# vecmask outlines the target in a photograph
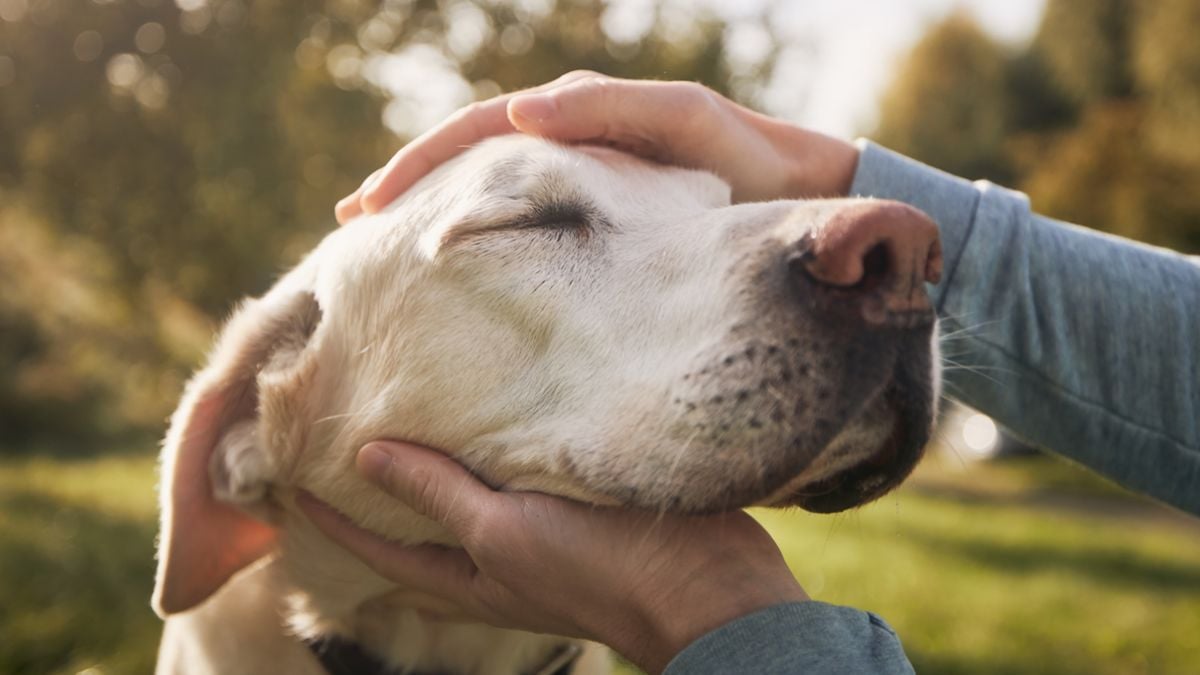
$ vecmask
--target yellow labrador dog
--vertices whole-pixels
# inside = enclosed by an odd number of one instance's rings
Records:
[[[263,297],[245,302],[228,323],[205,369],[192,380],[170,426],[162,457],[162,525],[154,606],[166,621],[158,668],[162,673],[325,673],[329,651],[390,672],[476,674],[604,672],[606,655],[593,649],[571,662],[566,638],[436,621],[395,600],[397,588],[322,536],[294,505],[296,490],[306,489],[370,531],[401,541],[454,544],[446,532],[360,479],[353,467],[357,448],[376,438],[402,439],[442,449],[496,488],[547,492],[587,502],[701,514],[757,505],[795,505],[817,512],[837,511],[869,501],[898,484],[917,461],[934,419],[938,386],[934,317],[923,287],[940,273],[936,227],[923,214],[897,203],[869,200],[792,201],[731,205],[729,186],[709,173],[658,166],[606,148],[566,147],[525,136],[488,140],[437,170],[383,212],[340,227]]]

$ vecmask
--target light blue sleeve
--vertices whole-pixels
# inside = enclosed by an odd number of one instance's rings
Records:
[[[914,672],[905,655],[897,636],[881,618],[867,612],[813,601],[776,605],[737,619],[705,635],[678,654],[667,666],[663,675],[803,674],[807,675],[880,674],[908,674]]]
[[[1026,196],[985,182],[973,184],[923,165],[866,141],[860,141],[861,159],[850,193],[904,201],[925,211],[938,223],[943,241],[944,271],[942,282],[931,289],[942,324],[943,352],[947,360],[946,393],[992,416],[1025,440],[1074,460],[1125,486],[1200,516],[1200,260],[1032,214]]]

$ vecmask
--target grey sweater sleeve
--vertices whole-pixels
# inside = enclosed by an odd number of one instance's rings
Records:
[[[667,666],[663,675],[799,674],[816,675],[855,673],[868,674],[897,674],[913,672],[896,635],[882,619],[867,612],[814,601],[776,605],[737,619],[705,635],[678,654]]]
[[[942,325],[946,393],[988,414],[1030,442],[1070,458],[1126,486],[1200,516],[1200,260],[1031,214],[1026,196],[985,182],[974,184],[943,173],[865,141],[860,141],[861,158],[850,194],[895,199],[920,208],[933,217],[941,230],[944,258],[943,280],[931,289]]]
[[[850,194],[904,201],[929,213],[940,227],[944,259],[943,280],[931,290],[941,320],[947,393],[991,415],[1031,442],[1073,459],[1122,484],[1200,516],[1200,260],[1033,215],[1025,196],[985,182],[973,184],[923,165],[866,141],[860,141],[861,158]],[[912,673],[895,633],[873,614],[817,602],[778,605],[738,619],[700,638],[677,655],[665,671],[668,675],[734,673]]]

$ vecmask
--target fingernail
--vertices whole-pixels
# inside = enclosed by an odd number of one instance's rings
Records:
[[[360,472],[370,479],[377,482],[381,480],[391,468],[394,456],[381,445],[377,444],[369,444],[362,448],[358,454],[357,462]]]
[[[543,122],[557,114],[557,105],[552,97],[543,95],[526,95],[513,98],[510,104],[510,111],[518,117],[537,122]]]
[[[358,196],[355,194],[344,198],[335,204],[335,216],[340,223],[344,224],[355,216],[361,213],[358,202]]]

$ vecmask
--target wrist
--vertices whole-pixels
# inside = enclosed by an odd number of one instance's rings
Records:
[[[675,656],[701,637],[737,619],[778,604],[807,601],[811,599],[785,567],[781,573],[774,571],[767,575],[750,574],[743,571],[734,578],[707,574],[696,582],[682,585],[677,591],[643,603],[639,613],[642,630],[628,636],[626,644],[610,645],[648,673],[661,673]]]
[[[771,132],[774,145],[788,168],[787,191],[786,198],[827,198],[848,196],[857,169],[860,153],[857,147],[849,142],[789,124],[776,121]]]

